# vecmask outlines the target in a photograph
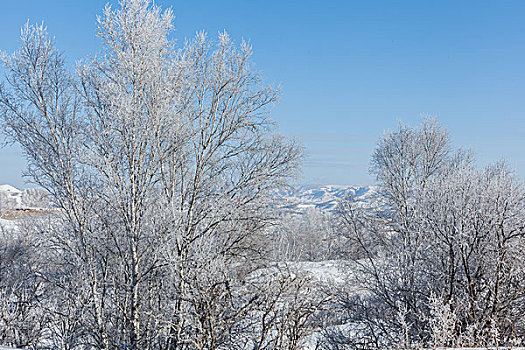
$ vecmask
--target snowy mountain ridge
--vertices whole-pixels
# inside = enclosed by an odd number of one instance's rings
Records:
[[[351,199],[355,202],[362,204],[369,204],[377,202],[378,190],[376,186],[355,186],[333,185],[300,185],[298,186],[275,190],[276,197],[280,203],[280,207],[285,210],[293,212],[305,212],[309,209],[315,209],[332,212],[337,208],[338,204],[341,200]],[[31,207],[40,207],[43,200],[44,194],[43,190],[33,189],[20,190],[10,185],[5,184],[0,186],[0,208],[9,209],[21,209]],[[38,197],[38,204],[37,202],[35,197]]]
[[[378,202],[378,188],[375,186],[354,186],[332,185],[302,185],[298,186],[276,191],[278,196],[282,201],[282,208],[294,212],[304,212],[311,208],[314,208],[319,210],[332,212],[336,209],[340,201],[349,199],[360,204],[370,204]]]

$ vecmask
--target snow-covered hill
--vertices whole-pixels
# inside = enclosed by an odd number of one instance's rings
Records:
[[[36,189],[36,188],[21,190],[7,184],[0,185],[0,210],[8,210],[29,209],[48,208],[50,204],[48,197],[47,192],[42,189]]]
[[[378,196],[377,187],[373,186],[350,186],[328,185],[318,186],[305,185],[277,191],[278,195],[282,201],[282,208],[294,212],[304,212],[310,208],[326,211],[334,211],[337,207],[339,201],[349,199],[355,202],[363,204],[368,204],[372,205],[378,201]]]
[[[21,208],[22,204],[22,196],[23,192],[15,187],[5,184],[0,186],[0,209],[17,209]]]

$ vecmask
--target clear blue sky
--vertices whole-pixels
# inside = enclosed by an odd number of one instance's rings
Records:
[[[369,158],[377,139],[385,129],[394,129],[400,120],[412,125],[417,125],[421,114],[435,114],[449,131],[455,145],[474,149],[481,166],[505,158],[523,179],[525,170],[525,1],[344,1],[229,0],[223,1],[157,0],[162,7],[172,7],[176,16],[174,36],[181,41],[204,28],[211,36],[224,29],[236,40],[249,39],[254,48],[256,67],[269,83],[282,85],[282,99],[272,114],[284,134],[297,137],[306,147],[307,157],[300,182],[324,184],[370,184],[374,181],[368,173]],[[29,19],[33,22],[45,22],[50,33],[56,37],[57,45],[73,61],[95,52],[98,44],[95,34],[96,18],[106,2],[102,0],[77,1],[65,0],[2,1],[0,15],[0,49],[10,52],[16,48],[20,27]],[[23,184],[20,174],[25,162],[17,148],[0,149],[0,183]]]

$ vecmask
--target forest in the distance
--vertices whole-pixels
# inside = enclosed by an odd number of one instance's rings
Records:
[[[28,349],[209,350],[222,349],[257,350],[329,350],[478,348],[516,349],[525,343],[525,189],[522,181],[504,162],[479,168],[471,151],[453,148],[448,132],[435,118],[422,116],[420,126],[401,125],[379,137],[369,165],[376,182],[373,187],[294,190],[294,181],[304,156],[302,145],[279,134],[269,112],[280,96],[253,68],[251,47],[247,42],[234,43],[225,32],[211,40],[204,32],[182,45],[172,40],[173,13],[144,0],[123,0],[118,7],[107,6],[98,20],[98,34],[103,44],[100,55],[87,58],[71,68],[42,24],[24,26],[18,51],[1,57],[5,73],[0,83],[0,124],[7,139],[20,146],[27,160],[26,178],[37,188],[23,191],[0,185],[0,346]]]

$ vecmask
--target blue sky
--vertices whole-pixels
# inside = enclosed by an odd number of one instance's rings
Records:
[[[399,121],[416,126],[422,114],[434,114],[449,131],[455,146],[473,149],[482,166],[505,158],[522,179],[525,175],[525,22],[525,1],[354,1],[230,0],[222,1],[158,0],[159,6],[173,8],[176,17],[174,37],[181,41],[204,29],[212,36],[225,29],[237,41],[248,39],[253,46],[256,67],[269,83],[282,86],[281,103],[273,110],[273,117],[280,125],[280,131],[301,141],[306,148],[307,156],[299,182],[314,184],[372,184],[374,179],[368,174],[369,158],[377,140],[385,129],[394,129]],[[44,21],[60,48],[72,62],[97,51],[98,41],[95,36],[96,18],[106,2],[101,0],[77,1],[17,0],[2,3],[0,14],[0,49],[10,52],[16,48],[20,27],[29,19],[37,23]],[[0,182],[22,186],[21,172],[25,163],[21,154],[15,147],[0,149]]]

